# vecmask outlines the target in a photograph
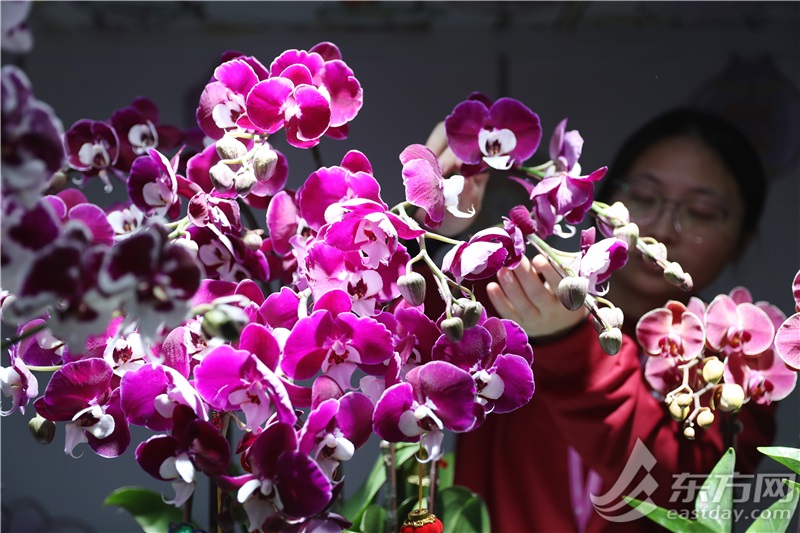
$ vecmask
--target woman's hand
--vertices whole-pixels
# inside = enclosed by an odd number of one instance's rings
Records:
[[[555,292],[561,278],[545,257],[540,254],[529,260],[526,256],[514,270],[503,268],[498,274],[498,283],[492,282],[487,287],[487,292],[491,302],[501,317],[515,321],[525,330],[529,337],[539,341],[553,340],[570,331],[587,317],[588,312],[584,306],[576,311],[569,311],[561,304]]]
[[[468,218],[458,218],[446,211],[444,220],[436,232],[444,236],[455,236],[469,228],[480,212],[486,188],[489,178],[489,173],[482,173],[465,179],[464,188],[459,195],[458,209],[463,212],[470,212],[471,208],[475,210],[474,215]],[[429,136],[426,145],[438,157],[443,176],[447,177],[459,173],[462,163],[447,145],[444,122],[439,122]],[[424,212],[418,210],[413,217],[420,223],[424,223]]]

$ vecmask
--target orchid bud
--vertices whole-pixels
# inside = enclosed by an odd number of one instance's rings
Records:
[[[678,405],[682,407],[687,407],[692,404],[694,400],[693,395],[686,393],[682,393],[677,395],[676,400],[675,400]]]
[[[707,428],[713,423],[715,418],[713,414],[710,409],[705,409],[699,413],[696,418],[697,424],[703,428]]]
[[[664,270],[664,276],[667,281],[672,284],[687,290],[691,289],[692,284],[690,276],[688,279],[688,286],[687,283],[687,275],[683,270],[679,263],[675,262],[670,262]]]
[[[462,298],[458,300],[453,313],[463,321],[465,331],[473,327],[477,324],[482,314],[483,307],[481,303],[477,301],[473,301],[467,298]]]
[[[624,321],[624,316],[622,310],[618,307],[601,307],[597,309],[597,313],[602,320],[600,321],[593,317],[593,324],[597,333],[599,334],[608,328],[620,328]]]
[[[614,355],[618,353],[621,348],[622,342],[622,334],[620,328],[611,328],[610,330],[606,330],[599,334],[598,339],[602,349],[608,355]]]
[[[209,177],[215,189],[221,192],[228,192],[233,189],[236,179],[236,174],[226,163],[218,162],[209,169]]]
[[[248,317],[242,309],[229,305],[215,305],[203,315],[203,319],[201,325],[201,329],[206,338],[221,338],[231,342],[235,342],[239,340],[241,332],[248,323]]]
[[[56,171],[51,177],[44,192],[45,194],[49,194],[53,195],[63,190],[67,187],[69,178],[65,172],[61,171]]]
[[[688,415],[690,410],[688,406],[683,406],[679,405],[677,401],[673,400],[668,406],[669,412],[672,418],[677,421],[681,421],[685,420]]]
[[[604,212],[604,216],[610,220],[615,221],[624,225],[628,224],[630,221],[630,216],[628,208],[621,202],[617,201],[610,205]]]
[[[225,136],[217,141],[215,144],[216,151],[219,157],[224,160],[240,160],[247,152],[247,148],[237,139],[231,136]]]
[[[243,171],[236,175],[235,180],[235,188],[237,193],[241,196],[245,196],[250,193],[250,192],[257,183],[257,179],[252,171]]]
[[[740,385],[736,384],[727,384],[722,385],[719,400],[719,407],[722,411],[727,412],[738,411],[741,407],[744,401],[744,391]]]
[[[637,224],[633,223],[629,223],[622,226],[616,227],[613,232],[614,237],[619,239],[626,243],[629,249],[635,248],[639,235],[639,228]]]
[[[247,232],[242,236],[242,241],[245,246],[248,250],[254,251],[258,251],[263,244],[263,239],[261,235],[261,230],[252,230]]]
[[[450,342],[458,342],[462,339],[464,331],[464,324],[461,318],[457,317],[450,317],[441,322],[441,329]]]
[[[703,368],[702,373],[703,379],[708,383],[713,384],[717,384],[723,376],[724,368],[724,363],[715,357],[706,362]]]
[[[685,428],[684,427],[683,435],[689,440],[694,440],[696,435],[696,432],[694,428],[690,426],[689,426]]]
[[[574,311],[580,308],[584,303],[588,293],[589,279],[576,276],[569,276],[562,279],[559,283],[557,289],[557,296],[564,307],[570,311]]]
[[[405,300],[412,306],[419,306],[424,302],[426,293],[426,279],[420,274],[413,271],[408,271],[408,273],[403,275],[398,278],[397,283],[398,289]]]
[[[253,169],[255,177],[258,181],[266,181],[271,177],[275,170],[278,159],[277,153],[266,144],[264,144],[256,150],[253,160]]]
[[[177,238],[171,241],[174,244],[180,246],[189,252],[193,257],[197,257],[199,251],[199,247],[197,243],[190,238]]]
[[[535,223],[528,208],[523,205],[518,205],[510,209],[509,214],[510,219],[522,232],[525,237],[536,232]]]
[[[645,259],[646,259],[652,262],[661,261],[666,261],[667,257],[667,250],[665,245],[659,241],[655,243],[646,245],[645,247],[648,252],[644,255]]]
[[[36,441],[41,444],[48,444],[52,442],[54,438],[56,430],[56,424],[51,420],[46,419],[38,414],[30,420],[28,426],[31,433]]]

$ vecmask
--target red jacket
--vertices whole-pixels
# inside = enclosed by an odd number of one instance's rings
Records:
[[[574,505],[570,493],[568,447],[575,449],[583,461],[583,477],[589,469],[596,471],[603,483],[598,495],[606,494],[620,476],[639,438],[657,461],[649,472],[659,486],[651,497],[654,503],[665,507],[693,509],[693,501],[682,503],[689,491],[678,491],[679,501],[670,503],[674,483],[702,485],[702,479],[679,481],[674,473],[707,474],[721,457],[723,450],[720,412],[712,426],[704,430],[697,428],[697,440],[688,441],[661,401],[654,398],[644,378],[637,344],[625,335],[621,352],[610,357],[600,349],[592,324],[588,320],[568,336],[551,344],[535,346],[533,370],[536,389],[531,402],[516,411],[500,415],[490,414],[483,425],[475,431],[460,435],[457,444],[455,481],[482,495],[490,511],[493,532],[516,533],[577,531]],[[738,435],[736,471],[751,474],[761,455],[755,447],[772,443],[775,430],[774,408],[748,404],[737,414],[744,430]],[[647,517],[621,523],[607,521],[591,508],[586,531],[644,531],[657,529]],[[641,470],[624,494],[635,495],[636,484],[648,475],[646,468]],[[618,514],[631,509],[626,505],[621,505]],[[585,507],[593,507],[587,500],[582,500]]]

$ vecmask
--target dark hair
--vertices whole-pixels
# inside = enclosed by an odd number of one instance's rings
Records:
[[[699,139],[717,154],[735,179],[745,205],[741,235],[746,235],[756,229],[764,206],[767,190],[767,181],[759,155],[755,148],[739,129],[725,119],[715,114],[688,108],[680,108],[661,114],[641,127],[629,137],[619,150],[597,192],[596,198],[606,202],[611,195],[615,184],[624,177],[631,166],[640,155],[654,144],[665,139],[677,137],[693,137]]]

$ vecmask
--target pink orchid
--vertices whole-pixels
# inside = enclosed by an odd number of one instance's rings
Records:
[[[794,390],[799,374],[786,366],[780,357],[776,356],[775,351],[771,348],[755,357],[746,356],[740,351],[733,352],[728,355],[725,362],[724,382],[740,384],[745,393],[745,397],[753,400],[758,404],[768,405],[772,402],[782,400]]]
[[[744,302],[737,304],[729,295],[719,295],[707,306],[705,318],[705,326],[708,346],[717,351],[724,351],[728,353],[735,351],[741,351],[746,355],[754,356],[762,353],[772,344],[775,332],[775,326],[767,313],[752,303]]]
[[[653,310],[642,316],[636,327],[636,336],[637,340],[647,354],[667,358],[675,358],[680,361],[690,361],[702,353],[705,345],[705,332],[702,320],[695,314],[689,311],[683,303],[676,301],[669,301],[665,307]]]
[[[595,243],[596,228],[591,228],[582,232],[581,241],[581,256],[578,269],[578,275],[589,280],[589,293],[598,295],[604,292],[600,287],[610,278],[613,272],[623,267],[627,261],[627,245],[624,241],[614,238],[607,238]]]

